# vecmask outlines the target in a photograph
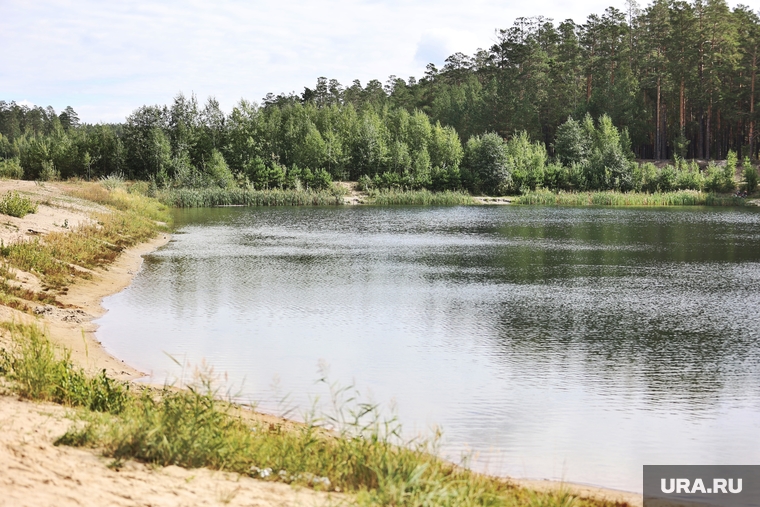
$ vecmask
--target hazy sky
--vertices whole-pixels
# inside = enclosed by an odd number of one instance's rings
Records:
[[[53,107],[58,111],[71,104],[84,122],[119,121],[142,104],[168,104],[178,92],[195,93],[201,102],[213,94],[226,112],[241,98],[258,101],[268,92],[302,92],[304,86],[313,87],[318,76],[334,78],[346,85],[357,79],[386,81],[389,75],[421,77],[428,62],[441,66],[447,56],[456,51],[471,54],[479,47],[487,48],[495,41],[494,29],[510,27],[515,17],[541,15],[560,21],[570,17],[581,23],[589,13],[601,13],[609,4],[624,10],[624,1],[518,0],[433,0],[413,1],[387,0],[259,1],[227,0],[207,1],[189,0],[105,2],[101,0],[0,0],[0,99]]]

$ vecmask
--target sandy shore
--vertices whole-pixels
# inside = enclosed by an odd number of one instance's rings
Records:
[[[52,442],[72,424],[68,409],[57,405],[32,403],[4,394],[0,399],[0,506],[87,505],[150,506],[161,507],[188,505],[253,505],[257,506],[340,505],[350,501],[346,496],[318,492],[204,469],[188,470],[176,467],[157,468],[130,462],[118,472],[107,467],[108,460],[91,450],[52,446]],[[169,234],[161,234],[153,240],[123,252],[114,264],[93,272],[90,280],[79,281],[57,298],[68,308],[38,307],[36,317],[0,305],[0,319],[21,322],[38,322],[46,327],[52,340],[57,344],[71,350],[72,360],[92,372],[105,369],[110,376],[125,380],[141,377],[142,373],[108,354],[96,339],[94,320],[105,312],[101,304],[103,298],[126,288],[140,268],[144,256],[170,241]],[[29,240],[52,231],[64,231],[90,221],[91,212],[104,210],[97,205],[66,196],[67,184],[47,184],[41,187],[32,182],[0,181],[0,196],[11,189],[29,195],[40,203],[38,212],[20,219],[0,215],[0,237],[4,242]],[[638,506],[642,505],[641,495],[608,489],[549,481],[512,479],[516,484],[539,491],[566,489],[576,496],[596,498]],[[17,273],[17,282],[25,287],[39,289],[40,281],[30,273]]]
[[[73,424],[70,410],[58,405],[20,400],[6,392],[0,395],[0,506],[148,506],[159,507],[199,505],[280,506],[338,505],[345,503],[341,495],[330,494],[204,469],[188,470],[177,467],[156,468],[129,461],[119,472],[108,468],[109,461],[93,450],[54,446],[53,442]],[[126,288],[142,264],[143,256],[169,241],[169,234],[161,234],[153,240],[122,252],[117,261],[106,268],[93,271],[91,280],[80,280],[56,298],[67,307],[37,306],[37,317],[0,305],[0,319],[27,323],[36,322],[46,328],[52,341],[70,350],[74,362],[93,372],[105,369],[109,375],[127,381],[144,375],[140,372],[110,355],[101,347],[94,334],[97,327],[93,321],[105,312],[101,304],[103,298]],[[66,231],[80,224],[90,223],[91,212],[104,211],[103,207],[66,196],[67,184],[38,184],[22,181],[0,181],[0,196],[11,190],[28,195],[39,203],[38,212],[20,219],[0,214],[0,238],[5,243],[31,240],[53,231]],[[16,272],[16,284],[39,291],[41,283],[33,274]]]

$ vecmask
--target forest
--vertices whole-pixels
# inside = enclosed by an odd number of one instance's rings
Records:
[[[92,179],[118,173],[166,188],[325,188],[334,180],[356,180],[364,187],[469,191],[494,194],[519,193],[540,188],[575,190],[665,191],[685,188],[728,192],[736,187],[729,169],[744,165],[746,186],[755,189],[757,174],[749,163],[758,157],[756,78],[760,45],[760,16],[743,4],[731,9],[724,0],[692,1],[659,0],[642,9],[630,0],[624,12],[612,7],[580,24],[568,19],[558,23],[544,17],[519,18],[508,28],[496,30],[494,44],[471,55],[456,53],[448,57],[440,70],[430,63],[420,79],[390,76],[384,84],[377,80],[345,86],[324,76],[301,93],[267,94],[260,103],[242,100],[225,114],[213,97],[202,103],[193,95],[178,94],[170,105],[142,105],[119,124],[84,124],[70,106],[58,114],[53,108],[30,107],[0,100],[0,174],[38,180],[77,177]],[[728,159],[722,167],[695,161]],[[673,161],[665,167],[641,159]]]

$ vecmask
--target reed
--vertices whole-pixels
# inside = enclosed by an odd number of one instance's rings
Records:
[[[516,204],[539,205],[587,206],[591,205],[604,206],[693,206],[697,205],[706,206],[741,206],[745,205],[745,200],[739,197],[731,195],[724,195],[687,190],[671,192],[639,193],[624,193],[612,191],[588,192],[553,192],[546,190],[531,192],[517,197],[512,201]]]
[[[379,205],[426,205],[441,206],[464,205],[472,205],[476,204],[471,195],[465,192],[450,191],[436,192],[432,192],[428,190],[402,190],[388,189],[386,190],[369,190],[368,195],[370,204]]]
[[[203,188],[199,189],[180,188],[158,191],[156,195],[157,199],[168,206],[180,208],[190,208],[224,206],[310,206],[343,205],[343,197],[336,192],[327,190],[319,191],[312,190],[282,189],[258,190],[239,188],[228,189],[220,188]]]

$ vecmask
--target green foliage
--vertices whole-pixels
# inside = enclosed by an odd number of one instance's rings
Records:
[[[736,187],[735,177],[737,168],[738,158],[736,152],[733,150],[729,150],[727,156],[725,165],[723,171],[723,177],[724,191],[728,192],[732,192]]]
[[[758,181],[758,173],[757,169],[752,164],[749,157],[745,157],[743,163],[743,175],[745,183],[745,190],[750,193],[753,193],[757,189]]]
[[[714,194],[687,190],[671,192],[639,193],[635,192],[625,193],[612,191],[590,192],[553,192],[545,190],[525,194],[512,201],[516,204],[544,205],[585,206],[589,205],[608,206],[744,206],[746,201],[736,196],[718,196]]]
[[[558,127],[554,145],[558,161],[567,167],[572,168],[569,179],[575,189],[582,190],[597,190],[614,189],[624,191],[634,190],[639,182],[636,176],[637,166],[630,161],[631,156],[627,129],[621,133],[613,124],[609,115],[602,115],[596,125],[588,113],[582,123],[569,118],[564,124]]]
[[[218,150],[213,149],[209,160],[206,164],[205,171],[213,183],[214,184],[222,188],[234,188],[236,185],[235,179],[222,154]]]
[[[36,325],[26,325],[5,322],[1,325],[10,333],[12,346],[11,351],[4,351],[0,357],[0,370],[6,378],[13,382],[20,396],[33,400],[50,401],[71,406],[82,406],[95,411],[118,413],[124,409],[129,397],[129,386],[114,380],[107,376],[104,370],[95,377],[88,376],[82,369],[72,365],[69,352],[57,352],[48,339]]]
[[[669,165],[661,169],[658,179],[658,188],[660,192],[670,192],[676,188],[676,181],[677,175],[674,167]]]
[[[735,170],[735,164],[733,168],[727,164],[722,169],[711,161],[707,168],[707,173],[705,179],[705,189],[711,192],[732,192],[735,188],[734,174]]]
[[[677,173],[676,180],[676,188],[683,190],[703,190],[705,186],[705,179],[696,162],[692,161],[688,163],[682,160],[677,159],[675,168]]]
[[[0,178],[19,179],[23,178],[24,174],[23,168],[22,168],[18,158],[11,158],[9,159],[0,160]]]
[[[476,203],[468,193],[451,191],[433,192],[426,190],[407,191],[389,189],[391,190],[369,191],[369,203],[377,205],[430,205],[439,206],[462,205],[471,205]]]
[[[518,192],[524,192],[535,189],[544,184],[546,163],[548,158],[546,150],[543,144],[538,142],[532,143],[529,138],[527,132],[523,131],[510,139],[506,144],[506,148],[508,163],[512,177],[512,189]]]
[[[29,197],[21,196],[18,192],[10,191],[0,200],[0,214],[2,214],[21,218],[28,214],[36,213],[37,209],[37,203],[33,201]]]
[[[328,190],[315,191],[311,190],[281,189],[260,190],[237,188],[230,189],[214,188],[189,189],[185,188],[160,190],[155,194],[159,200],[168,206],[181,208],[188,207],[206,207],[235,205],[252,206],[293,206],[316,205],[343,205],[342,195]]]
[[[50,160],[46,160],[41,163],[41,169],[38,174],[38,181],[56,181],[60,179],[60,173],[55,167],[54,163]]]
[[[592,139],[582,127],[580,123],[569,116],[566,122],[557,127],[556,137],[553,145],[557,159],[563,165],[568,167],[574,164],[585,164],[588,160],[590,156],[592,147]]]
[[[472,176],[471,186],[474,191],[494,195],[502,195],[507,193],[513,185],[512,176],[510,171],[508,154],[503,139],[495,133],[489,133],[470,138],[466,144],[463,163]]]

